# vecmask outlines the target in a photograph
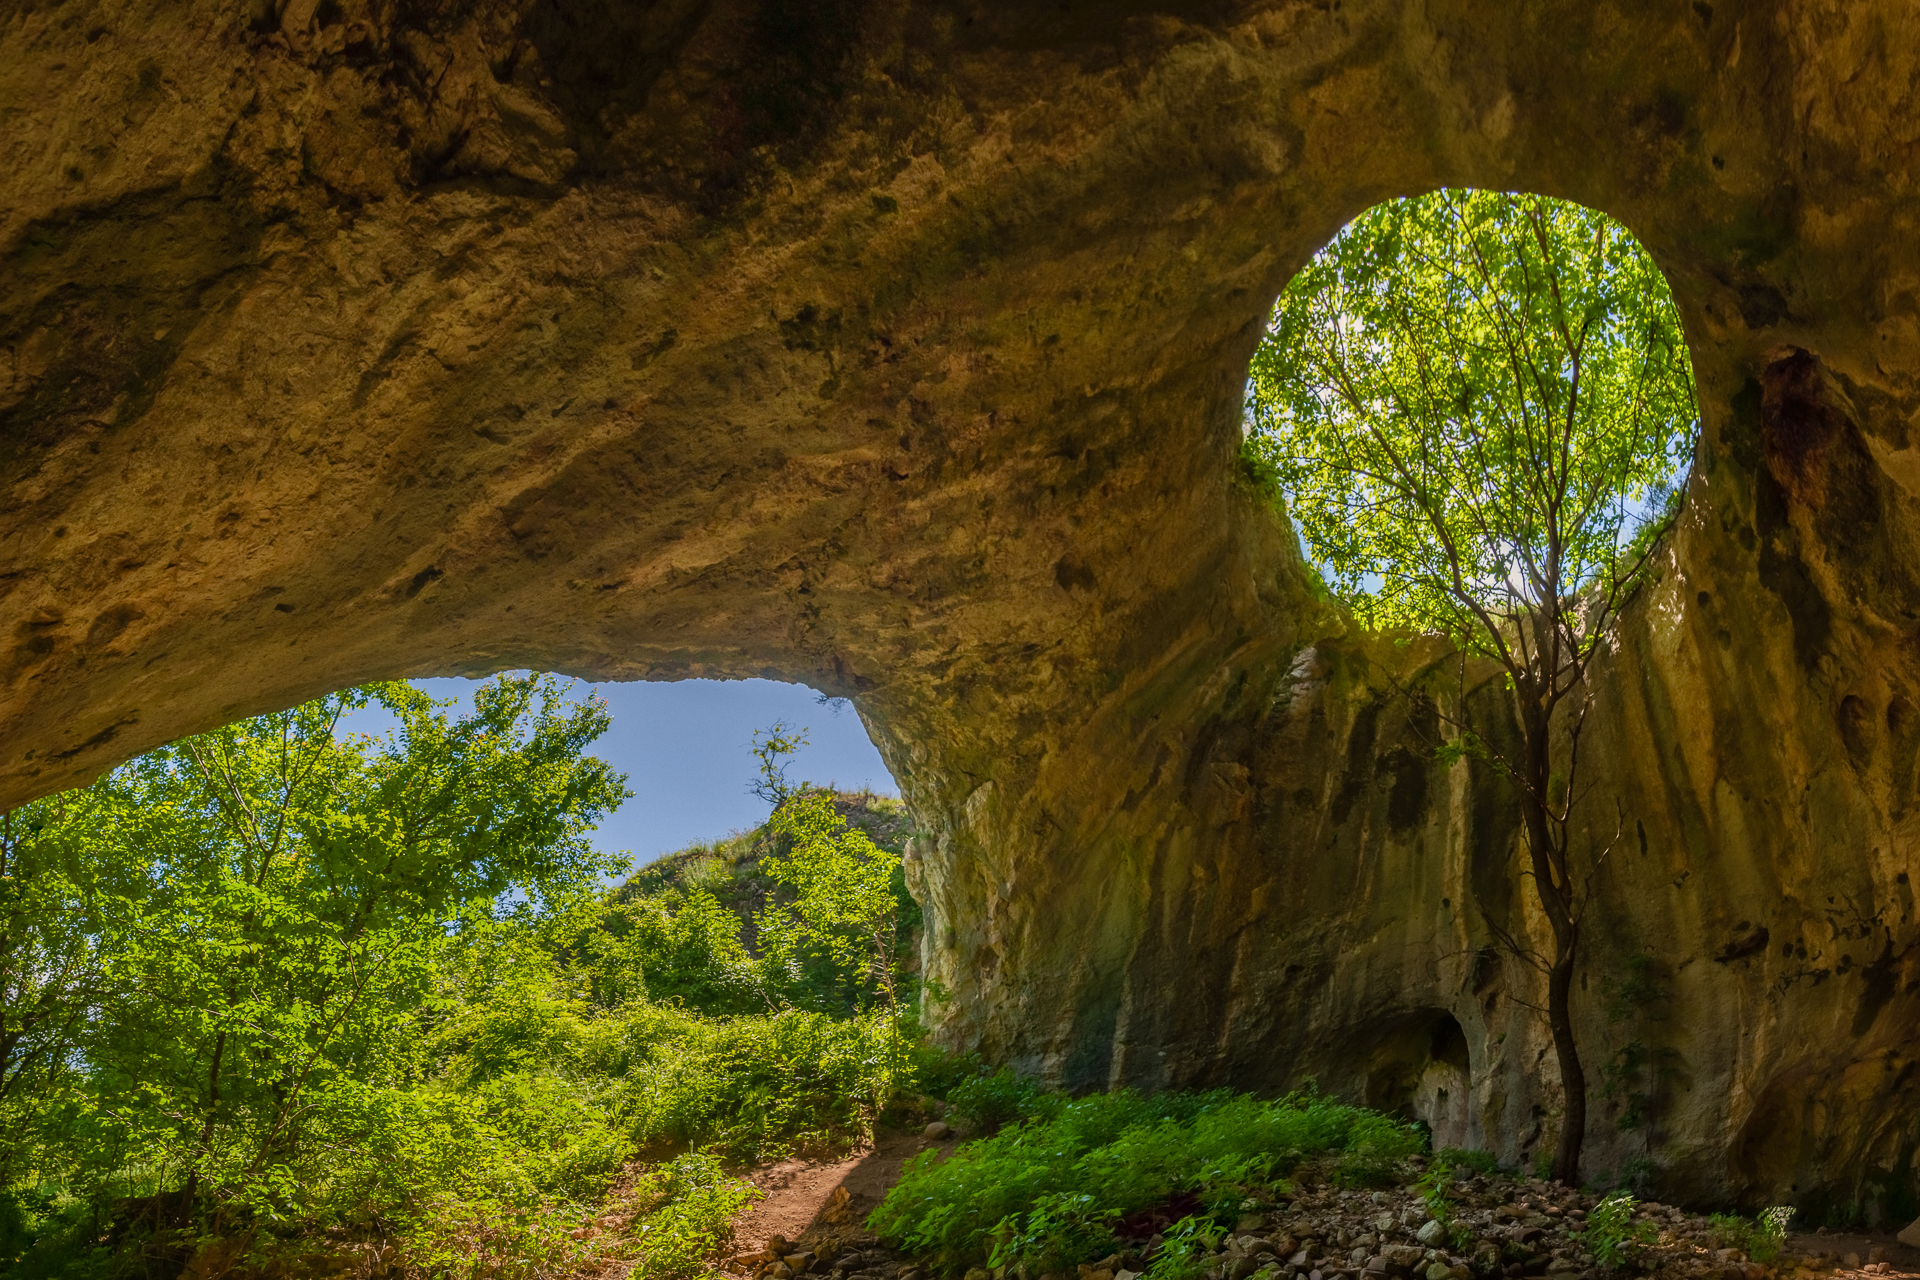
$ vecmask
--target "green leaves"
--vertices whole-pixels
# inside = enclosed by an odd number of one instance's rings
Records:
[[[766,858],[762,867],[775,882],[793,891],[790,903],[771,903],[758,917],[760,941],[770,963],[798,971],[804,953],[811,950],[823,955],[863,1001],[878,998],[892,1008],[898,1004],[893,971],[898,919],[895,881],[901,858],[875,845],[863,830],[849,827],[836,808],[832,791],[806,788],[792,792],[770,820],[771,830],[790,841],[786,853]]]
[[[1250,373],[1250,454],[1278,475],[1308,549],[1361,620],[1375,627],[1435,630],[1498,657],[1513,627],[1542,603],[1624,586],[1621,549],[1652,515],[1646,500],[1687,462],[1697,419],[1690,368],[1670,294],[1654,263],[1626,231],[1600,213],[1564,202],[1482,192],[1444,191],[1378,206],[1350,225],[1304,268],[1281,296]]]

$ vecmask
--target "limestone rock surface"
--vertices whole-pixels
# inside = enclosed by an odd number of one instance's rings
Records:
[[[1377,199],[1454,184],[1543,191],[1609,210],[1639,234],[1671,278],[1693,349],[1705,424],[1684,518],[1602,675],[1591,842],[1609,853],[1578,1009],[1595,1073],[1617,1083],[1589,1138],[1594,1172],[1647,1158],[1667,1195],[1897,1212],[1914,1204],[1920,1131],[1920,961],[1912,887],[1920,738],[1920,204],[1920,28],[1904,1],[1216,0],[1045,5],[885,0],[180,0],[68,0],[0,12],[0,804],[74,785],[159,742],[370,678],[540,667],[611,680],[773,675],[853,697],[926,832],[914,851],[943,1037],[1072,1085],[1320,1085],[1427,1115],[1443,1138],[1529,1159],[1551,1133],[1558,1100],[1532,976],[1493,947],[1493,927],[1529,928],[1498,779],[1434,762],[1432,708],[1473,692],[1443,651],[1359,635],[1307,590],[1284,518],[1235,468],[1243,372],[1277,290],[1337,227]]]

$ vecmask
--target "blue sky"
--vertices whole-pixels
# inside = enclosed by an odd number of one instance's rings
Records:
[[[608,702],[613,725],[591,751],[625,773],[633,796],[601,825],[593,840],[602,849],[632,852],[637,864],[701,841],[760,823],[770,807],[747,791],[758,767],[751,753],[753,731],[780,719],[809,728],[809,744],[794,757],[787,777],[854,789],[865,785],[882,794],[897,794],[897,788],[854,710],[846,702],[820,706],[814,689],[755,678],[751,680],[572,684],[572,697],[592,689]],[[467,710],[477,681],[446,677],[413,682],[435,698],[458,698]],[[345,719],[342,732],[381,733],[393,727],[393,718],[379,708],[368,708]]]

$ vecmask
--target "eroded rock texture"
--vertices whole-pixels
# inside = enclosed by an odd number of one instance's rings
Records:
[[[1431,1116],[1441,1136],[1526,1158],[1551,1134],[1558,1097],[1530,974],[1494,950],[1489,921],[1527,928],[1512,825],[1495,779],[1433,761],[1432,718],[1463,686],[1443,653],[1355,636],[1304,589],[1283,519],[1235,471],[1241,381],[1267,308],[1293,268],[1369,202],[1450,183],[1537,190],[1608,209],[1635,229],[1670,274],[1694,347],[1706,430],[1669,565],[1631,617],[1600,689],[1593,838],[1613,837],[1579,1010],[1593,1065],[1627,1068],[1590,1138],[1595,1171],[1650,1157],[1669,1195],[1909,1210],[1920,1134],[1920,974],[1912,880],[1920,698],[1918,229],[1920,28],[1903,0],[947,4],[881,0],[324,0],[68,3],[9,6],[0,37],[0,801],[74,785],[151,744],[369,678],[536,666],[610,679],[777,675],[854,697],[927,832],[917,845],[944,1036],[1075,1086],[1320,1083]]]

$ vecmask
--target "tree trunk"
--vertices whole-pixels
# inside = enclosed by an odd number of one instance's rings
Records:
[[[1553,1180],[1577,1187],[1586,1116],[1586,1079],[1578,1055],[1571,1014],[1571,993],[1578,939],[1571,878],[1568,872],[1564,826],[1557,834],[1549,808],[1551,784],[1551,710],[1530,699],[1523,701],[1520,719],[1525,743],[1527,784],[1522,793],[1523,815],[1536,894],[1553,932],[1554,952],[1549,971],[1547,1014],[1566,1103],[1552,1167]],[[1528,692],[1524,682],[1521,686],[1523,700]]]
[[[1580,1157],[1585,1130],[1587,1093],[1584,1071],[1577,1052],[1570,1009],[1577,932],[1570,930],[1566,943],[1561,947],[1549,975],[1548,1016],[1565,1098],[1565,1108],[1552,1170],[1553,1179],[1567,1186],[1579,1186]]]

